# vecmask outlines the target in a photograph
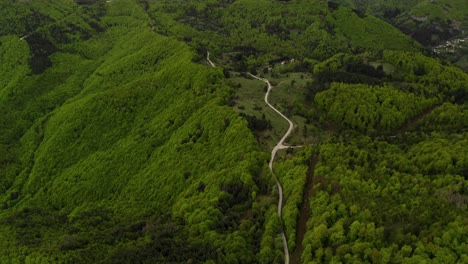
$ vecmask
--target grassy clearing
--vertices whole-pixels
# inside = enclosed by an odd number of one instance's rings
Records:
[[[273,90],[270,96],[270,102],[279,110],[292,120],[295,125],[295,129],[286,142],[292,145],[303,145],[312,144],[317,141],[317,137],[319,137],[319,131],[313,124],[309,124],[304,116],[298,114],[299,112],[303,114],[311,114],[314,110],[312,103],[307,101],[307,84],[312,82],[312,76],[309,74],[297,72],[293,73],[288,73],[280,75],[277,79],[270,76],[266,76],[272,83],[276,83],[277,85]]]
[[[236,86],[235,93],[235,101],[234,110],[239,113],[243,113],[247,115],[251,115],[255,116],[260,120],[264,115],[267,120],[270,120],[272,127],[273,128],[257,133],[257,138],[263,149],[271,149],[287,130],[288,125],[286,121],[280,117],[271,109],[265,104],[264,99],[266,89],[266,84],[258,80],[252,79],[252,80],[238,76],[238,74],[234,74],[235,77],[231,79]]]
[[[297,114],[297,112],[309,112],[314,111],[311,103],[306,101],[307,88],[307,83],[312,81],[312,77],[309,74],[296,72],[282,74],[272,77],[271,74],[260,74],[260,76],[268,79],[275,86],[270,94],[269,100],[272,105],[292,120],[295,125],[293,132],[290,137],[286,140],[286,144],[295,145],[312,144],[317,141],[318,133],[318,129],[313,125],[307,123],[307,119],[303,116]],[[280,116],[265,104],[264,98],[267,87],[265,84],[257,80],[252,80],[242,77],[236,72],[231,79],[235,86],[235,102],[234,109],[239,113],[243,113],[247,115],[253,115],[260,119],[264,115],[266,119],[270,121],[272,128],[268,130],[256,132],[257,138],[263,149],[269,150],[277,143],[288,129],[288,123]]]

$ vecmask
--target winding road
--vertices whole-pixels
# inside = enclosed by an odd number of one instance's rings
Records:
[[[249,75],[258,80],[265,82],[268,86],[268,88],[264,98],[265,103],[273,110],[289,123],[289,127],[287,131],[271,152],[271,157],[269,163],[269,168],[271,173],[275,179],[279,195],[278,202],[278,215],[282,224],[282,219],[283,195],[283,190],[281,184],[276,176],[273,171],[273,164],[276,154],[278,150],[283,149],[291,148],[293,146],[284,145],[284,142],[288,136],[292,133],[294,126],[293,122],[271,104],[270,104],[268,100],[270,93],[273,88],[271,84],[268,79],[262,78],[249,73]],[[285,264],[289,264],[289,259],[290,259],[288,247],[288,243],[285,235],[283,225],[282,226],[281,235],[283,243],[284,254],[285,258]],[[214,63],[210,59],[210,54],[211,53],[207,52],[207,60],[212,67],[216,67]],[[302,147],[300,146],[294,146],[293,148]]]
[[[281,149],[286,149],[292,147],[290,146],[284,145],[284,142],[291,133],[294,127],[294,125],[290,119],[289,119],[282,113],[272,105],[269,103],[268,98],[270,93],[273,88],[271,84],[267,79],[256,76],[249,73],[250,76],[261,81],[265,82],[268,86],[268,88],[264,98],[265,103],[273,110],[289,123],[289,127],[288,130],[277,144],[273,149],[271,153],[271,157],[269,163],[269,167],[270,171],[275,178],[279,194],[278,205],[278,216],[282,222],[282,214],[283,194],[283,190],[281,184],[276,176],[273,171],[273,164],[277,151]],[[283,244],[285,259],[285,264],[289,264],[289,253],[287,240],[283,229],[281,233]]]

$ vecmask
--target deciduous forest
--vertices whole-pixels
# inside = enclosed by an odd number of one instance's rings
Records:
[[[26,1],[0,0],[0,263],[468,263],[468,76],[463,45],[448,53],[431,49],[445,41],[463,40],[468,14],[463,1],[299,0],[36,0]],[[271,88],[259,80],[268,80],[272,86],[269,102],[295,125],[273,162],[274,173],[269,172],[270,152],[288,130],[288,122],[265,104],[264,95]]]

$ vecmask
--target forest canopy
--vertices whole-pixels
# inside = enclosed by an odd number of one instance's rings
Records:
[[[417,33],[421,25],[411,24],[407,15],[428,16],[429,21],[463,20],[466,10],[455,1],[450,7],[444,0],[437,6],[419,1],[335,1],[307,0],[276,1],[256,0],[197,0],[189,1],[115,0],[57,1],[0,1],[0,235],[0,263],[285,263],[288,251],[291,263],[467,263],[468,146],[468,74],[443,57],[429,52],[418,37],[411,38],[405,28]],[[273,175],[268,167],[270,152],[288,129],[286,120],[266,105],[264,96],[269,87],[253,76],[271,81],[270,103],[293,122],[293,129],[273,163]],[[279,195],[283,194],[282,208],[278,208]],[[450,14],[437,12],[441,7]],[[402,8],[411,6],[408,14]]]

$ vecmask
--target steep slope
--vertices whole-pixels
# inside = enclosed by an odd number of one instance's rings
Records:
[[[126,258],[138,262],[177,262],[234,259],[253,261],[255,244],[250,232],[257,232],[262,226],[253,227],[253,215],[241,216],[252,207],[258,186],[254,180],[264,161],[244,120],[222,104],[228,89],[223,82],[221,71],[190,62],[194,54],[184,43],[152,33],[144,10],[131,0],[109,2],[106,14],[100,19],[106,27],[104,32],[93,35],[87,40],[61,41],[48,34],[59,50],[50,55],[51,65],[41,73],[31,74],[25,62],[32,56],[25,41],[9,36],[2,41],[2,55],[12,63],[1,65],[9,70],[2,71],[2,143],[9,151],[2,153],[2,194],[0,254],[3,262],[25,261],[90,262],[124,262]],[[22,49],[17,53],[8,52],[17,42]],[[261,222],[262,215],[259,211],[255,217]]]

